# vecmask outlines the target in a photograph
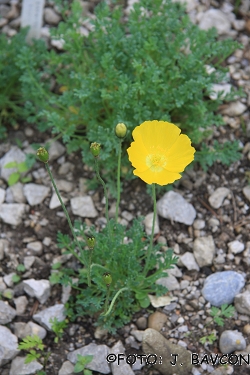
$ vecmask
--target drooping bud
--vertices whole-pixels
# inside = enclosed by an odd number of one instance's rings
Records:
[[[45,162],[43,163],[47,163],[49,159],[49,154],[47,150],[43,147],[40,147],[37,151],[37,153],[36,154],[40,161]]]
[[[103,279],[107,287],[109,287],[112,282],[112,278],[110,273],[107,272],[103,274]]]
[[[123,123],[118,123],[115,128],[115,133],[117,137],[121,139],[125,138],[127,132],[127,128],[125,124]]]
[[[87,245],[91,251],[94,247],[95,245],[95,238],[93,237],[88,237],[87,240]]]
[[[95,157],[99,156],[101,149],[101,145],[99,143],[95,142],[93,143],[91,143],[90,148],[91,151],[94,157],[95,155]]]

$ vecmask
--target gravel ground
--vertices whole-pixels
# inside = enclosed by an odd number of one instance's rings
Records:
[[[129,365],[113,367],[109,370],[114,374],[160,374],[188,374],[250,374],[250,366],[232,362],[214,365],[211,360],[201,361],[205,354],[215,356],[225,354],[245,355],[250,353],[249,337],[250,333],[250,285],[248,268],[250,264],[250,217],[249,213],[250,191],[249,178],[250,138],[250,0],[240,1],[238,13],[234,14],[233,1],[201,1],[189,0],[188,11],[192,20],[204,28],[213,23],[222,38],[230,35],[244,45],[244,50],[237,50],[227,61],[230,73],[229,83],[243,88],[246,97],[220,108],[225,120],[226,126],[214,129],[213,139],[222,141],[238,139],[242,145],[242,158],[228,168],[217,162],[206,173],[197,166],[184,174],[182,179],[174,185],[174,192],[184,198],[183,205],[187,210],[188,218],[194,211],[196,216],[191,223],[178,221],[173,206],[168,219],[159,215],[159,232],[155,236],[155,241],[163,243],[163,250],[171,246],[179,259],[178,266],[170,272],[171,276],[163,281],[168,287],[172,302],[158,307],[154,303],[150,308],[137,313],[129,324],[113,335],[96,328],[93,319],[84,317],[69,325],[58,344],[54,344],[54,334],[46,328],[44,342],[48,351],[52,352],[48,365],[47,375],[73,374],[71,362],[67,362],[68,355],[79,348],[85,347],[90,351],[105,353],[106,347],[110,348],[110,353],[140,354],[150,352],[145,349],[151,347],[158,356],[176,343],[184,357],[185,353],[197,353],[200,362],[194,363],[197,357],[193,357],[193,365],[190,369],[187,363],[182,367],[140,366],[138,360],[132,370]],[[41,203],[37,203],[38,192],[32,185],[29,189],[21,184],[9,189],[2,167],[0,178],[1,217],[0,228],[0,288],[5,306],[12,307],[15,313],[0,306],[0,327],[8,327],[8,333],[0,330],[0,371],[2,375],[36,374],[37,369],[20,372],[23,365],[15,359],[24,356],[24,352],[7,354],[3,350],[6,341],[15,342],[14,337],[22,338],[28,322],[39,322],[33,316],[50,307],[61,306],[66,294],[60,286],[30,285],[29,280],[48,280],[51,270],[51,264],[62,255],[56,244],[57,231],[70,232],[61,208],[53,206],[51,184],[41,163],[36,163],[31,172],[32,183],[43,187]],[[68,155],[60,143],[51,166],[56,179],[61,181],[72,221],[76,219],[69,199],[84,194],[89,195],[97,213],[96,218],[82,218],[87,222],[102,226],[104,215],[103,190],[87,191],[86,181],[92,178],[92,171],[82,164],[80,153]],[[151,198],[147,195],[144,183],[135,180],[124,184],[121,200],[120,217],[127,226],[131,218],[152,213]],[[24,152],[32,142],[42,143],[50,138],[51,134],[37,134],[36,130],[24,123],[15,131],[9,130],[7,142],[0,145],[0,167],[9,153],[16,151],[16,137],[22,142]],[[19,30],[21,2],[0,0],[0,28],[11,37]],[[226,319],[223,328],[210,320],[211,305],[233,302],[235,309],[233,317]],[[60,20],[52,1],[48,1],[45,6],[43,35],[49,43],[48,30]],[[12,276],[18,263],[26,264],[26,271],[23,277],[24,283],[12,284]],[[199,339],[212,333],[217,336],[213,344],[201,344]],[[93,374],[107,373],[105,361],[98,364]],[[84,2],[86,10],[91,15],[96,2]],[[157,348],[160,341],[157,331],[164,339],[162,346]],[[219,277],[215,280],[211,279],[212,274]],[[22,206],[10,206],[15,203]],[[60,50],[61,46],[53,46]]]

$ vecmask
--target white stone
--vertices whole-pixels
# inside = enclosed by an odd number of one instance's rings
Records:
[[[57,48],[59,50],[63,50],[65,42],[65,40],[61,38],[62,39],[53,39],[51,40],[51,44],[52,46]]]
[[[83,196],[79,197],[75,197],[70,200],[71,206],[72,211],[74,215],[80,216],[83,217],[94,218],[98,216],[98,213],[95,208],[91,197],[89,196]]]
[[[196,212],[193,206],[184,199],[180,194],[173,191],[168,191],[170,192],[165,193],[163,197],[157,202],[157,211],[159,215],[172,221],[176,221],[188,225],[192,225],[196,216]]]
[[[26,199],[23,192],[23,184],[19,182],[17,182],[17,183],[11,186],[10,189],[15,203],[25,203],[26,201]]]
[[[215,253],[215,246],[214,241],[212,236],[211,235],[209,236],[196,238],[194,242],[193,247],[194,256],[200,268],[201,267],[208,266],[212,264]]]
[[[250,201],[250,185],[248,185],[243,188],[243,193],[246,199]]]
[[[25,375],[29,374],[29,375],[33,374],[35,375],[37,372],[38,371],[42,369],[43,367],[41,364],[36,361],[32,361],[32,362],[26,364],[25,361],[26,357],[20,357],[18,356],[12,361],[9,375]]]
[[[234,254],[238,254],[242,252],[245,248],[245,245],[241,242],[237,240],[235,240],[228,243],[228,245],[229,251]]]
[[[153,307],[158,308],[156,307],[161,307],[166,306],[170,304],[177,299],[177,297],[169,296],[170,295],[164,296],[156,297],[158,296],[148,294],[148,296]]]
[[[0,301],[0,324],[5,324],[9,323],[15,318],[16,314],[16,310],[11,307],[7,302]]]
[[[209,96],[211,100],[216,100],[218,97],[220,93],[222,95],[219,97],[223,98],[228,94],[231,92],[231,87],[233,87],[229,84],[213,84],[211,89],[212,93]]]
[[[185,252],[179,259],[181,264],[182,264],[189,270],[195,270],[199,271],[199,267],[195,259],[193,254],[190,252]]]
[[[202,13],[199,24],[199,27],[204,30],[207,30],[213,27],[217,29],[219,35],[225,34],[229,33],[231,28],[231,24],[226,14],[221,11],[222,10],[216,9],[210,9]]]
[[[239,313],[250,316],[250,290],[249,292],[248,290],[244,292],[236,295],[234,299],[234,302],[235,308]]]
[[[0,159],[0,177],[7,181],[11,174],[17,171],[17,169],[15,168],[5,168],[5,165],[11,162],[15,162],[17,163],[24,162],[26,158],[25,153],[22,151],[16,146],[12,146],[8,152]]]
[[[44,304],[50,296],[50,290],[51,292],[50,284],[48,280],[41,280],[29,279],[23,281],[24,286],[24,290],[29,296],[37,298],[41,304]]]
[[[162,285],[168,289],[168,291],[172,291],[175,290],[180,289],[180,285],[178,281],[175,276],[174,276],[170,274],[168,277],[163,277],[157,280],[156,283],[157,284]]]
[[[42,255],[42,251],[43,247],[41,242],[39,241],[33,241],[35,242],[30,242],[27,244],[27,248],[32,254],[33,255]]]
[[[27,296],[19,296],[21,297],[14,298],[14,301],[16,308],[17,315],[21,315],[25,313],[28,302],[27,298],[25,297]]]
[[[58,373],[58,375],[73,375],[74,371],[73,372],[74,368],[74,365],[69,361],[65,361],[60,369]]]
[[[51,326],[51,321],[55,318],[60,322],[64,320],[65,320],[65,312],[64,305],[62,304],[58,304],[43,310],[37,314],[33,315],[33,319],[40,324],[45,327],[45,329],[52,331]]]
[[[111,363],[111,371],[113,375],[134,375],[134,372],[130,366],[126,361],[121,361],[118,366],[118,364],[116,360],[115,362]],[[115,343],[115,345],[111,348],[110,353],[117,355],[120,353],[125,353],[125,348],[120,340],[119,341]]]
[[[230,192],[231,191],[227,188],[223,187],[219,187],[209,196],[208,200],[211,206],[216,209],[220,208],[224,200],[228,195]]]
[[[146,215],[144,219],[145,230],[148,235],[151,235],[152,231],[153,221],[153,213],[150,213]],[[154,234],[156,234],[160,232],[159,223],[158,215],[156,215],[154,230]]]
[[[13,358],[19,353],[18,346],[18,341],[16,336],[12,334],[10,330],[6,327],[2,326],[0,326],[0,367],[11,360]]]
[[[37,205],[42,203],[45,198],[49,195],[50,189],[50,188],[43,185],[40,185],[32,183],[27,183],[29,184],[25,184],[24,189],[24,194],[30,206],[31,205],[32,206]]]
[[[86,368],[91,370],[94,371],[101,372],[102,374],[106,374],[110,373],[110,369],[109,364],[106,359],[107,355],[108,355],[110,350],[109,349],[106,345],[98,345],[94,343],[89,344],[83,347],[72,352],[67,355],[67,359],[71,362],[75,364],[77,361],[77,355],[79,354],[83,356],[89,355],[93,355],[93,358],[91,362],[86,365]]]
[[[58,198],[56,193],[54,191],[50,201],[49,207],[50,209],[54,209],[60,207],[61,205],[61,204]],[[61,198],[64,204],[67,204],[65,203],[69,200],[66,198],[61,196]]]
[[[238,116],[245,112],[247,110],[247,106],[239,101],[236,101],[229,103],[226,107],[222,109],[221,113],[225,115],[232,116],[230,117],[237,116]]]
[[[58,25],[59,21],[60,23],[61,17],[51,8],[47,8],[47,6],[44,10],[44,16],[45,22],[49,24],[50,25]]]
[[[14,203],[6,204],[4,203],[0,205],[0,217],[4,222],[8,224],[17,226],[17,225],[21,224],[24,215],[26,211],[26,205],[22,203]]]
[[[5,198],[5,190],[1,188],[0,189],[0,205],[4,202]]]

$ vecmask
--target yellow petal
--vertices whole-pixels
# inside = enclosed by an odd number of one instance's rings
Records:
[[[194,156],[195,150],[191,145],[191,142],[188,136],[181,134],[178,138],[174,145],[169,149],[166,155],[168,162],[166,168],[167,171],[178,172],[182,172],[188,164],[189,164],[194,160]]]
[[[169,149],[176,141],[180,133],[180,129],[175,125],[169,122],[161,121],[153,120],[155,121],[146,121],[139,126],[135,128],[132,134],[135,141],[141,137],[141,139],[146,149],[149,151],[153,148],[157,148],[159,151]]]
[[[165,170],[161,172],[153,172],[149,169],[145,171],[138,171],[137,169],[133,171],[134,175],[138,176],[139,177],[145,182],[148,184],[156,183],[162,186],[168,184],[172,183],[176,180],[180,179],[181,175],[177,173],[173,172],[169,172]]]
[[[149,168],[148,167],[146,164],[146,157],[148,153],[144,145],[139,137],[138,138],[136,142],[132,142],[130,147],[127,150],[129,157],[129,159],[133,167],[138,168],[138,169],[143,171]]]

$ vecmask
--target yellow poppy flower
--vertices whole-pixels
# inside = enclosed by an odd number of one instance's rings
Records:
[[[186,166],[194,160],[195,149],[191,145],[191,141],[187,135],[180,134],[181,130],[174,124],[164,121],[153,120],[144,122],[133,130],[132,134],[134,141],[127,150],[129,157],[129,159],[135,169],[133,173],[144,181],[149,184],[155,183],[161,185],[165,185],[171,183],[181,178],[180,172],[184,170]]]

